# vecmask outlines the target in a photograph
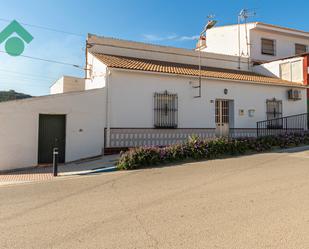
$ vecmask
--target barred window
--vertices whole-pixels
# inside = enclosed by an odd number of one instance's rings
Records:
[[[178,99],[177,94],[171,94],[166,91],[163,93],[155,93],[154,96],[154,124],[155,128],[177,128],[178,122]]]
[[[268,100],[266,101],[267,107],[267,120],[279,118],[283,117],[282,116],[282,102],[281,100],[271,99],[273,100]]]
[[[295,44],[295,55],[302,54],[307,52],[307,45],[299,44]]]
[[[275,40],[267,39],[262,38],[261,41],[261,53],[267,55],[275,55]]]

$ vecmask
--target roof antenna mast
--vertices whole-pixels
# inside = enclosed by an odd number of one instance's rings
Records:
[[[206,48],[206,36],[207,30],[211,29],[212,28],[216,25],[217,21],[214,20],[215,15],[207,15],[208,21],[203,30],[200,34],[199,40],[198,42],[197,49],[199,53],[199,85],[197,86],[193,86],[193,88],[198,88],[199,90],[199,94],[193,98],[201,98],[201,93],[202,77],[201,72],[202,68],[201,63],[201,50],[205,48]]]
[[[248,9],[242,9],[238,15],[238,68],[240,71],[241,67],[241,58],[243,54],[243,51],[241,51],[241,31],[240,26],[242,21],[244,24],[245,30],[246,48],[246,55],[248,58],[248,69],[250,69],[249,49],[250,44],[248,38],[247,22],[248,18],[252,17],[256,15],[256,12]]]

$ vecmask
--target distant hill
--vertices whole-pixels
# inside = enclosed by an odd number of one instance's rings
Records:
[[[30,98],[33,96],[25,94],[16,92],[13,90],[9,90],[11,91],[0,91],[0,102],[2,102],[12,100],[28,98]]]

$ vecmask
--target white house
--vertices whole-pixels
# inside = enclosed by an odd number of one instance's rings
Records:
[[[203,51],[245,57],[249,57],[253,63],[261,63],[308,52],[309,40],[309,32],[258,22],[247,23],[247,24],[220,26],[207,30],[207,38],[206,42],[207,46]]]
[[[85,86],[85,91],[63,93],[23,100],[0,103],[0,132],[2,140],[0,144],[0,169],[13,169],[51,162],[51,153],[54,146],[59,148],[61,162],[68,162],[101,154],[105,151],[126,147],[146,145],[166,145],[183,141],[193,134],[209,139],[219,136],[256,136],[256,121],[306,112],[306,97],[301,97],[296,100],[289,99],[288,92],[292,90],[296,91],[302,96],[306,95],[306,82],[301,80],[294,82],[272,75],[260,68],[248,68],[247,59],[241,57],[239,70],[239,56],[212,53],[126,41],[89,35],[87,40]],[[61,92],[64,87],[60,84],[56,92]]]
[[[237,69],[238,56],[219,55],[211,53],[201,53],[202,71],[198,70],[200,52],[181,49],[169,48],[117,40],[90,35],[88,39],[86,89],[103,87],[108,91],[105,142],[106,148],[119,147],[127,147],[147,144],[152,145],[161,145],[179,141],[193,133],[197,133],[204,138],[224,135],[241,136],[255,136],[256,121],[267,119],[267,105],[276,106],[276,112],[282,116],[286,116],[298,113],[306,112],[306,90],[303,81],[295,82],[286,81],[274,76],[261,76],[248,70],[246,58],[241,60],[241,71]],[[299,89],[304,97],[298,101],[288,101],[288,90],[293,89]],[[201,88],[197,88],[199,84],[199,76],[201,72]]]

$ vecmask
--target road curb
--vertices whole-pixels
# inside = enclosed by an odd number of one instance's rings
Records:
[[[88,172],[82,172],[77,175],[86,175],[98,173],[105,173],[118,171],[118,168],[116,166],[112,166],[114,167],[101,168],[93,170],[91,170]]]

